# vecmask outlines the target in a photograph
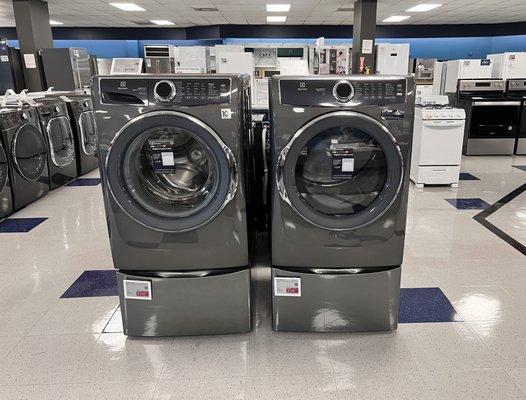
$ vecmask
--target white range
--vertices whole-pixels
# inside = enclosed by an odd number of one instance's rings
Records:
[[[458,187],[466,113],[463,109],[444,106],[434,106],[432,107],[416,107],[415,116],[410,176],[417,188],[422,188],[426,185],[449,185],[453,187]]]

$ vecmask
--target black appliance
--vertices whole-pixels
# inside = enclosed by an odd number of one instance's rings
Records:
[[[89,55],[86,48],[50,48],[40,50],[40,54],[47,87],[52,87],[58,91],[71,91],[78,90],[91,85],[91,73]]]
[[[55,189],[64,185],[77,177],[77,165],[75,151],[74,137],[69,118],[66,103],[58,99],[39,99],[37,107],[43,134],[46,139],[48,150],[49,185],[51,190]]]
[[[483,80],[459,80],[456,98],[457,104],[466,111],[466,121],[463,148],[463,153],[467,155],[512,155],[515,145],[515,141],[518,124],[521,101],[505,98],[506,84],[504,80],[481,79]]]
[[[18,49],[11,47],[6,44],[0,44],[0,94],[4,94],[9,89],[14,90],[17,94],[25,88],[25,84],[20,52]]]
[[[8,167],[13,199],[13,209],[18,210],[44,196],[49,190],[49,179],[47,161],[47,147],[39,123],[38,113],[34,107],[5,107],[0,112],[0,129],[5,151],[7,153]]]
[[[506,89],[507,98],[520,101],[521,103],[519,120],[519,124],[517,129],[517,133],[514,153],[518,155],[526,155],[526,79],[511,79],[507,81],[507,91]]]

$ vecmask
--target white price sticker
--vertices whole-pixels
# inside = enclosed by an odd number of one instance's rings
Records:
[[[173,152],[163,152],[161,153],[162,161],[162,165],[165,166],[174,166],[175,164],[174,156]]]
[[[354,172],[354,158],[343,158],[342,161],[342,172]]]
[[[301,278],[289,277],[274,277],[274,296],[291,297],[301,297]]]
[[[150,281],[128,280],[123,280],[124,288],[124,297],[127,299],[152,300],[152,296],[151,283]]]

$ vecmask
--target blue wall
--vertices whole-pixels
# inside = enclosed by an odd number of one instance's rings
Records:
[[[376,42],[401,43],[411,43],[411,57],[416,58],[456,59],[463,58],[484,58],[487,54],[498,53],[506,51],[526,51],[526,35],[517,35],[513,36],[477,37],[429,38],[378,38]],[[142,57],[144,44],[200,45],[258,43],[277,43],[314,44],[316,39],[304,38],[293,39],[289,38],[228,38],[224,39],[204,40],[54,40],[55,47],[83,47],[88,49],[91,54],[95,54],[100,58],[129,57]],[[351,44],[353,39],[333,39],[327,38],[326,43],[330,45],[343,44]],[[9,40],[10,45],[18,47],[18,40]]]

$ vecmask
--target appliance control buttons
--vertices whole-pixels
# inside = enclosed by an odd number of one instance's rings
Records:
[[[173,82],[167,80],[163,80],[156,83],[154,87],[154,96],[157,101],[162,102],[168,102],[172,100],[176,95],[176,88]]]
[[[340,81],[335,84],[333,91],[333,96],[338,102],[345,103],[349,102],[353,98],[354,94],[354,87],[347,81]]]

